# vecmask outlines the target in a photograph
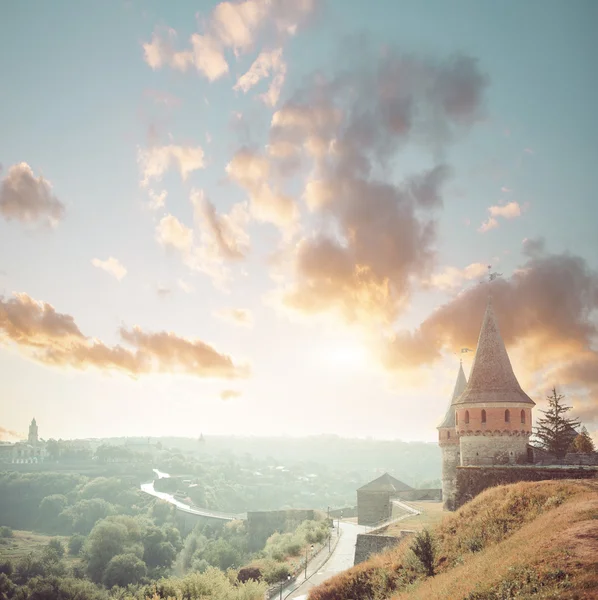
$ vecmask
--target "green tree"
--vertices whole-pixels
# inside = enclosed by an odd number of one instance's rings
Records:
[[[16,587],[5,573],[0,573],[0,600],[8,600],[14,597],[14,594],[16,590]]]
[[[418,559],[428,576],[433,576],[435,573],[435,544],[431,532],[425,529],[416,534],[410,548]]]
[[[59,559],[65,556],[65,549],[64,545],[61,540],[57,538],[53,538],[48,542],[47,547],[48,550],[56,555]]]
[[[552,393],[547,399],[549,404],[548,409],[540,411],[546,416],[539,419],[534,434],[539,445],[544,449],[559,458],[564,458],[575,434],[575,428],[579,426],[580,422],[575,419],[568,418],[564,415],[572,408],[561,402],[564,396],[557,393],[556,388],[553,388]]]
[[[56,530],[59,514],[64,511],[68,504],[68,501],[66,496],[62,494],[53,494],[43,498],[39,506],[39,520],[42,528],[47,531],[52,531]]]
[[[103,582],[106,587],[110,588],[116,585],[124,587],[130,584],[138,583],[147,575],[147,569],[145,563],[132,553],[115,555],[106,566],[103,577]]]
[[[92,581],[101,582],[105,568],[113,557],[124,553],[125,548],[128,541],[128,531],[125,525],[107,520],[102,520],[96,524],[88,537],[87,544],[87,555],[88,559],[87,570],[88,574]]]
[[[85,541],[85,537],[79,534],[75,534],[70,537],[68,544],[69,555],[74,556],[79,555],[84,545]]]
[[[165,532],[156,526],[150,526],[145,530],[142,541],[144,549],[143,560],[149,568],[164,567],[170,567],[176,556],[176,552],[175,547],[168,541]]]
[[[59,520],[61,531],[86,534],[90,532],[96,523],[100,520],[116,512],[115,506],[100,498],[95,498],[81,500],[66,508],[59,516]]]
[[[576,453],[591,453],[595,451],[594,443],[587,430],[585,426],[583,426],[580,433],[575,437],[573,441],[571,450]]]

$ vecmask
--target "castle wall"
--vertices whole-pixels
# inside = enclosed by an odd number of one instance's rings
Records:
[[[358,525],[373,525],[382,521],[390,517],[391,513],[391,508],[390,493],[386,491],[381,492],[371,491],[357,491],[358,516]]]
[[[546,467],[524,466],[486,467],[469,467],[457,467],[456,496],[455,510],[489,487],[525,481],[559,480],[564,479],[591,479],[598,478],[598,467]]]
[[[479,465],[515,464],[527,461],[527,446],[529,438],[528,434],[509,433],[487,434],[483,435],[460,435],[460,443],[461,455],[460,466]]]
[[[444,508],[450,511],[454,504],[456,491],[456,469],[460,462],[460,447],[456,444],[446,445],[441,446],[442,454],[442,499],[444,503]]]
[[[401,531],[399,536],[392,536],[369,534],[358,534],[356,539],[354,565],[356,565],[367,560],[371,556],[382,552],[395,546],[409,535],[414,533],[410,531]]]
[[[247,525],[250,550],[258,550],[263,548],[268,538],[276,531],[283,532],[290,531],[294,529],[302,522],[306,520],[315,520],[323,516],[320,511],[297,509],[290,509],[278,511],[253,511],[247,513]]]

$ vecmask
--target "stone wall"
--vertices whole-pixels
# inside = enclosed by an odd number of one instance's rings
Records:
[[[358,534],[356,542],[355,551],[354,566],[367,560],[371,556],[384,551],[395,546],[406,537],[414,533],[406,530],[400,532],[399,536],[376,535],[371,533],[365,534]]]
[[[442,501],[442,490],[439,488],[417,488],[419,489],[407,490],[399,492],[392,495],[392,499],[397,499],[407,501],[433,501],[438,502]]]
[[[472,499],[485,489],[491,487],[524,481],[533,481],[571,479],[585,479],[598,478],[598,468],[592,467],[561,467],[555,466],[551,467],[527,466],[506,466],[502,467],[457,467],[456,494],[455,509]]]
[[[320,511],[312,510],[291,509],[279,511],[256,511],[247,513],[247,520],[249,543],[249,549],[253,551],[263,548],[268,538],[276,531],[283,532],[294,530],[300,523],[306,520],[313,520],[325,517]]]
[[[391,514],[391,508],[390,493],[386,491],[379,492],[375,491],[363,491],[357,490],[358,514],[358,525],[373,525],[389,518]]]
[[[336,509],[330,510],[329,514],[331,518],[340,518],[342,513],[342,518],[352,518],[358,516],[358,509],[357,505],[352,507],[345,507],[340,509]]]
[[[490,466],[505,463],[515,464],[516,463],[527,462],[527,456],[528,434],[511,433],[501,433],[495,434],[486,433],[482,435],[464,435],[460,437],[461,461],[461,466],[475,465],[484,466]]]
[[[441,446],[442,454],[442,497],[445,509],[451,510],[454,505],[456,490],[456,469],[460,462],[460,449],[458,444],[446,444]]]

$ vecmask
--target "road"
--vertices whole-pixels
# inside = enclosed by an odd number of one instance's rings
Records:
[[[160,492],[154,489],[154,482],[141,484],[140,489],[146,493],[166,501],[174,505],[180,510],[193,514],[228,521],[238,519],[245,519],[247,515],[235,515],[193,506],[178,500],[171,494],[164,492]],[[153,469],[159,479],[171,477],[170,475]]]
[[[355,523],[340,523],[341,535],[337,545],[330,559],[321,568],[316,569],[321,564],[325,554],[314,559],[308,567],[308,578],[306,582],[301,576],[289,590],[283,591],[283,598],[290,600],[306,600],[310,589],[318,585],[334,575],[353,566],[357,533],[364,533],[364,527],[356,525]],[[327,549],[322,552],[326,553]]]

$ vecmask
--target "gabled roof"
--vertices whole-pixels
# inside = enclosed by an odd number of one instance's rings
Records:
[[[485,313],[481,329],[474,361],[469,380],[465,390],[455,402],[456,405],[471,404],[483,402],[507,402],[521,404],[536,405],[533,401],[521,388],[514,373],[503,341],[498,326],[491,302],[489,301]]]
[[[359,488],[357,491],[386,491],[391,492],[412,490],[413,488],[393,477],[387,473],[384,473],[383,475]]]
[[[443,420],[437,428],[451,428],[455,427],[455,415],[454,404],[466,388],[467,382],[461,363],[453,392],[447,411]]]

